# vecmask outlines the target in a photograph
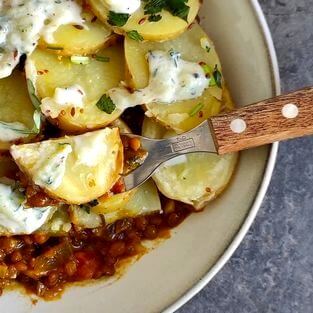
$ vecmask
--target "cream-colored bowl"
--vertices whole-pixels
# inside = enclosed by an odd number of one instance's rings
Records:
[[[192,215],[179,227],[173,231],[172,237],[134,264],[121,279],[111,284],[101,282],[89,286],[69,288],[60,300],[52,302],[39,301],[36,305],[32,305],[28,298],[17,292],[7,292],[0,299],[0,311],[4,313],[52,313],[57,312],[74,313],[150,313],[163,311],[172,312],[188,300],[204,286],[222,267],[240,243],[254,219],[265,193],[271,177],[277,150],[277,144],[252,150],[242,153],[237,171],[231,184],[223,196],[210,204],[204,212]],[[280,92],[277,64],[274,50],[269,32],[264,17],[256,0],[205,0],[201,12],[203,26],[214,40],[220,55],[227,80],[237,105],[245,105],[261,99],[273,96]]]

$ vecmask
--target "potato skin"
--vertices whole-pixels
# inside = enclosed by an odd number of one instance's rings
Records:
[[[145,40],[154,41],[164,41],[172,39],[182,34],[195,19],[200,8],[200,0],[189,0],[187,4],[189,5],[190,9],[187,22],[178,17],[172,15],[168,12],[164,10],[160,13],[163,19],[157,22],[149,22],[144,12],[143,6],[131,15],[127,23],[121,27],[113,26],[108,24],[108,11],[102,0],[88,0],[89,3],[93,11],[102,21],[106,23],[118,34],[125,35],[128,31],[136,30]]]

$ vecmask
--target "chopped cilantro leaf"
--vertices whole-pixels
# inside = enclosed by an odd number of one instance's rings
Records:
[[[159,14],[155,15],[156,14],[153,14],[149,16],[148,20],[151,22],[157,22],[161,20],[162,18],[163,17]]]
[[[125,13],[116,13],[112,11],[109,11],[108,19],[108,23],[113,26],[117,26],[120,27],[124,26],[127,22],[130,16],[129,14]]]
[[[99,100],[96,104],[97,107],[102,111],[108,114],[110,114],[114,111],[116,107],[111,98],[108,96],[104,94]]]
[[[220,88],[222,88],[222,75],[220,71],[218,70],[217,65],[216,65],[213,72],[213,77],[217,86]]]
[[[141,34],[137,33],[139,32],[135,30],[131,30],[133,31],[130,31],[126,33],[129,38],[136,41],[143,41],[144,39]]]

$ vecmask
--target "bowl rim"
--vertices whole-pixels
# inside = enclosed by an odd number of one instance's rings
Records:
[[[275,166],[278,152],[279,144],[278,142],[271,144],[266,167],[264,173],[262,182],[258,190],[254,201],[243,223],[234,238],[214,266],[210,268],[206,274],[177,300],[163,310],[163,313],[173,313],[185,304],[204,288],[222,268],[229,260],[244,238],[253,223],[262,203],[270,183]],[[268,61],[271,67],[272,83],[272,91],[273,95],[279,95],[281,92],[281,86],[278,62],[272,36],[264,14],[258,0],[248,0],[249,3],[254,13],[267,50]]]

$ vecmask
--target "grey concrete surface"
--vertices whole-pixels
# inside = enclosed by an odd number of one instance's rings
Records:
[[[309,137],[280,144],[278,160],[271,184],[264,202],[254,223],[245,239],[232,258],[208,286],[177,312],[182,313],[313,313],[313,137]],[[290,91],[304,86],[313,85],[313,0],[260,0],[272,32],[279,60],[283,91]]]

